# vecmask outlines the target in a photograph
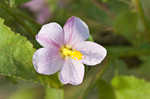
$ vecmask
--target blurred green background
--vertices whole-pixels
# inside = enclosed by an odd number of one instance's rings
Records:
[[[150,99],[150,31],[150,0],[0,0],[0,53],[2,53],[0,59],[0,99]],[[90,30],[91,36],[89,39],[98,43],[102,45],[106,48],[108,52],[107,56],[104,61],[100,64],[94,67],[86,67],[86,71],[84,81],[80,86],[65,85],[61,85],[58,80],[56,75],[50,77],[50,81],[48,76],[42,77],[44,76],[33,73],[35,75],[30,74],[30,69],[25,69],[24,66],[28,66],[25,62],[20,64],[18,59],[17,63],[12,65],[15,67],[14,72],[10,60],[14,62],[13,58],[10,58],[12,53],[6,49],[17,49],[17,47],[12,47],[4,43],[4,38],[12,37],[12,30],[15,34],[14,39],[15,41],[16,34],[21,34],[17,37],[23,39],[23,41],[29,41],[34,48],[31,53],[35,51],[35,49],[40,47],[36,41],[35,36],[38,32],[42,25],[51,22],[57,22],[63,26],[66,21],[70,16],[75,16],[79,17],[85,21],[88,25]],[[28,45],[24,46],[19,45],[23,50],[24,55],[31,54],[26,50],[24,51]],[[32,53],[31,56],[27,56],[19,60],[23,61],[28,57],[32,58]],[[4,57],[6,53],[10,56],[8,61],[8,58]],[[29,59],[31,66],[33,72],[32,63]],[[10,31],[5,25],[12,29]],[[1,51],[2,46],[5,51]],[[11,34],[7,34],[8,31]],[[27,39],[22,38],[26,37]],[[5,44],[5,48],[3,45]],[[37,77],[38,79],[34,78]]]

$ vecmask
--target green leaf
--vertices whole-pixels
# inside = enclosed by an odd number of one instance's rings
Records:
[[[34,68],[32,64],[32,57],[36,49],[34,49],[32,44],[24,37],[11,31],[11,29],[7,27],[7,26],[2,23],[5,21],[0,18],[0,54],[1,52],[0,59],[0,74],[5,76],[9,76],[14,78],[18,78],[24,80],[32,81],[35,82],[39,82],[46,86],[48,86],[57,87],[61,85],[58,79],[57,74],[50,76],[40,75],[36,73]]]
[[[112,85],[114,88],[116,96],[116,99],[150,99],[150,83],[144,80],[136,78],[132,76],[118,76],[114,78],[113,77],[112,84]]]
[[[22,78],[30,80],[33,79],[37,79],[35,71],[34,72],[31,60],[32,62],[32,56],[35,50],[32,45],[27,39],[23,37],[18,34],[13,33],[8,27],[3,24],[4,20],[0,19],[0,49],[1,53],[0,58],[0,73],[6,75],[11,76],[20,76]]]
[[[51,88],[47,88],[46,90],[46,94],[45,99],[64,99],[64,91],[61,89]]]

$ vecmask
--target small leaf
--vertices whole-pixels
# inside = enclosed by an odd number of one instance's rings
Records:
[[[112,84],[112,85],[114,88],[116,96],[116,99],[150,99],[150,83],[145,81],[146,80],[139,79],[132,76],[118,76],[114,78],[113,77]]]

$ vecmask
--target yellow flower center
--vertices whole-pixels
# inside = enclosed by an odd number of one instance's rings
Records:
[[[60,50],[61,55],[63,58],[70,57],[75,60],[81,60],[83,56],[81,52],[73,49],[69,46],[63,46]]]

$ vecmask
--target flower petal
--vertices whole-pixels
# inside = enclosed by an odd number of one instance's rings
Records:
[[[64,41],[64,35],[62,27],[58,24],[54,22],[52,23],[50,23],[43,26],[36,37],[37,40],[42,46],[47,47],[53,46],[57,47],[61,47],[59,46],[62,45]]]
[[[23,7],[26,7],[30,9],[31,11],[36,12],[37,12],[44,7],[46,6],[44,5],[46,5],[44,0],[31,0],[28,2],[23,4]]]
[[[41,48],[35,52],[33,58],[33,64],[36,71],[41,74],[49,75],[53,74],[58,71],[60,70],[63,65],[64,62],[61,58],[58,53],[58,49],[54,48],[46,49],[48,48]]]
[[[84,75],[84,66],[81,62],[80,64],[80,61],[76,61],[72,59],[68,59],[68,61],[67,59],[59,75],[59,78],[62,83],[65,84],[69,83],[73,85],[78,85],[82,83]]]
[[[64,28],[65,38],[65,43],[68,44],[72,45],[77,42],[83,41],[87,39],[88,39],[89,35],[89,31],[88,27],[85,22],[84,22],[79,18],[72,16],[74,17],[69,18],[64,26],[63,30]]]
[[[49,17],[50,19],[51,14],[48,8],[46,7],[42,8],[41,9],[37,14],[36,18],[38,23],[42,24],[46,22],[47,20],[48,22]]]
[[[96,43],[89,41],[86,41],[76,44],[75,49],[81,52],[83,55],[84,56],[82,61],[83,61],[84,64],[91,65],[95,65],[101,63],[101,62],[105,57],[107,53],[106,49],[100,45],[99,45]]]

